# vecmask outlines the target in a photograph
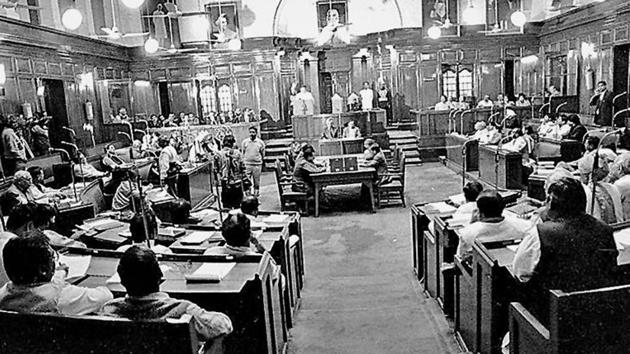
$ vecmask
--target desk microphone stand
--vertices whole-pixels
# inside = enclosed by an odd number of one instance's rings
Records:
[[[61,143],[62,145],[66,145],[71,147],[75,150],[77,158],[79,155],[79,150],[77,145],[63,141]],[[85,177],[82,166],[82,163],[79,163],[79,167],[81,175],[82,180],[83,188],[85,188]],[[72,166],[72,173],[74,176],[74,166]]]
[[[78,202],[78,197],[76,189],[75,177],[74,172],[74,162],[70,157],[70,156],[66,150],[57,148],[49,148],[49,152],[53,153],[56,152],[60,153],[68,158],[71,170],[71,180],[73,191],[75,202]]]

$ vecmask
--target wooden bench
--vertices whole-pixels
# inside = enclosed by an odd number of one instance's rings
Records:
[[[7,311],[0,311],[0,325],[3,329],[0,333],[0,352],[17,354],[26,353],[154,353],[197,353],[199,343],[189,315],[177,320],[157,321],[151,320],[141,321],[95,316],[64,316],[56,314],[28,313],[19,313]]]
[[[627,329],[630,324],[630,284],[621,286],[567,293],[557,290],[550,291],[549,325],[545,328],[521,303],[511,303],[509,316],[510,320],[510,352],[519,354],[530,353],[626,353],[630,347],[630,338],[627,334]]]

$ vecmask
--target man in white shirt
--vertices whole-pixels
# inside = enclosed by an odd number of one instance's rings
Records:
[[[479,142],[481,144],[485,144],[494,145],[498,144],[502,137],[501,133],[498,130],[494,124],[495,123],[489,123],[485,129],[485,133],[480,137]]]
[[[532,225],[526,221],[512,216],[503,216],[503,212],[505,205],[504,201],[500,194],[493,190],[487,190],[480,193],[476,202],[479,215],[479,220],[467,226],[460,230],[460,238],[456,255],[463,259],[470,255],[474,241],[477,239],[489,240],[507,237],[511,239],[522,239],[531,231]]]
[[[347,123],[347,127],[343,129],[343,138],[346,139],[354,139],[361,138],[361,132],[359,128],[355,126],[355,122],[354,121],[350,121]]]
[[[469,224],[472,220],[473,216],[477,210],[477,206],[476,201],[479,195],[482,191],[483,187],[480,183],[475,181],[471,181],[466,184],[463,189],[464,199],[465,197],[465,203],[459,206],[452,216],[452,220],[466,220],[465,224]]]
[[[365,81],[363,84],[363,88],[359,93],[361,97],[361,101],[363,111],[373,109],[374,92],[373,91],[370,86],[369,82]]]
[[[477,108],[491,108],[495,105],[494,104],[490,98],[490,96],[489,95],[485,95],[483,99],[484,100],[479,101],[477,105]]]
[[[247,178],[252,182],[253,190],[253,195],[258,196],[260,187],[260,181],[262,170],[262,166],[264,162],[265,148],[265,144],[258,136],[258,131],[256,127],[252,126],[249,130],[250,137],[242,141],[242,145],[243,161]]]
[[[306,86],[300,86],[300,92],[295,96],[295,100],[294,115],[310,115],[314,114],[314,98],[312,94],[308,92]]]
[[[443,94],[440,98],[440,102],[436,103],[434,110],[439,111],[447,111],[451,109],[451,108],[447,102],[447,97],[444,95]]]
[[[487,134],[487,126],[485,122],[483,121],[477,121],[474,126],[475,132],[472,136],[471,139],[480,140]]]
[[[586,202],[586,194],[579,181],[565,176],[549,186],[547,200],[548,220],[538,225],[523,239],[518,248],[513,263],[513,273],[518,280],[532,284],[529,294],[525,294],[525,304],[537,318],[545,325],[549,314],[549,289],[555,289],[567,292],[591,289],[615,285],[616,281],[614,271],[617,265],[617,251],[612,228],[592,216],[585,214]]]
[[[106,287],[88,288],[71,285],[64,280],[67,273],[63,271],[55,272],[55,254],[46,237],[38,230],[33,230],[22,237],[12,238],[6,244],[3,250],[4,266],[10,282],[0,289],[0,309],[19,312],[39,312],[58,313],[66,315],[83,315],[97,312],[105,303],[113,298],[112,294]]]

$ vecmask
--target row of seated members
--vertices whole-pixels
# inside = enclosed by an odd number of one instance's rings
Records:
[[[567,292],[599,288],[617,284],[614,270],[617,264],[617,252],[612,228],[600,220],[586,213],[587,205],[586,193],[578,180],[568,177],[562,177],[553,181],[548,189],[548,197],[545,205],[537,217],[527,220],[504,215],[504,202],[498,191],[481,191],[481,185],[472,182],[465,186],[464,191],[467,202],[461,206],[454,217],[470,218],[469,223],[460,230],[460,237],[457,253],[458,257],[467,263],[475,239],[509,235],[515,239],[522,239],[519,245],[512,265],[513,273],[519,282],[524,284],[519,290],[518,298],[544,325],[548,324],[549,290],[555,289]]]
[[[509,100],[508,97],[502,94],[498,94],[496,101],[492,101],[489,95],[484,95],[483,99],[477,103],[476,108],[489,108],[518,107],[531,107],[531,102],[524,93],[519,93],[516,101]],[[466,110],[470,108],[465,96],[460,96],[458,100],[450,96],[442,95],[439,102],[434,106],[434,110]]]
[[[538,130],[538,136],[543,137],[560,140],[561,139],[570,139],[578,141],[582,141],[587,132],[586,127],[582,124],[578,115],[573,114],[571,115],[561,115],[554,121],[547,115],[544,116]]]
[[[121,283],[127,291],[127,297],[115,299],[106,287],[90,288],[80,287],[69,284],[64,280],[68,268],[56,261],[56,253],[51,249],[49,241],[39,229],[28,230],[24,227],[14,229],[20,236],[12,235],[3,240],[5,244],[1,253],[6,277],[10,280],[0,291],[0,309],[22,312],[50,312],[71,315],[79,315],[96,313],[107,316],[122,317],[132,319],[155,319],[178,318],[185,314],[192,315],[195,330],[202,341],[210,340],[229,334],[232,330],[231,320],[222,313],[206,311],[189,301],[173,299],[158,290],[162,275],[155,254],[146,244],[146,236],[141,215],[135,215],[131,222],[130,229],[134,243],[118,251],[125,251],[117,268]],[[239,211],[233,211],[223,222],[222,233],[227,243],[223,246],[209,249],[207,254],[227,254],[235,256],[255,254],[264,250],[250,248],[250,242],[254,240],[250,227],[250,219],[257,214],[258,200],[253,196],[243,202],[241,210],[254,214],[249,216]],[[149,230],[155,230],[155,220],[149,219]]]
[[[325,122],[325,126],[320,139],[325,140],[329,140],[342,138],[346,139],[352,139],[361,138],[361,132],[354,121],[349,121],[346,127],[344,127],[340,135],[340,129],[334,126],[334,122],[333,118],[328,118]]]
[[[258,121],[259,119],[253,110],[249,108],[242,109],[237,108],[233,111],[223,112],[215,112],[211,111],[206,117],[199,117],[192,113],[187,113],[181,112],[177,115],[173,113],[167,115],[166,117],[162,114],[151,114],[148,120],[149,129],[150,128],[176,127],[190,125],[209,124],[213,125],[231,123],[245,123]],[[264,120],[268,114],[264,109],[260,113],[261,120]]]

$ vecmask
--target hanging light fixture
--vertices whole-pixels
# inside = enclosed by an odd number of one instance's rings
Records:
[[[436,40],[434,39],[439,39],[441,36],[441,28],[438,26],[434,25],[428,29],[427,33],[429,37],[430,38]]]
[[[523,27],[527,21],[527,19],[525,13],[519,10],[513,13],[512,13],[510,18],[512,23],[516,26],[519,27]]]
[[[81,12],[77,9],[73,7],[68,9],[63,13],[62,18],[62,23],[65,28],[69,30],[75,30],[79,28],[82,22],[83,16]]]
[[[134,9],[136,9],[143,5],[144,1],[145,0],[121,0],[123,4],[129,8]]]
[[[146,41],[144,45],[144,48],[147,53],[152,54],[158,51],[159,47],[159,43],[155,38],[151,37],[149,37]]]
[[[472,0],[470,0],[467,7],[463,10],[462,15],[462,19],[464,23],[469,24],[475,24],[482,23],[480,14],[481,15],[480,11],[476,8],[474,6]]]

